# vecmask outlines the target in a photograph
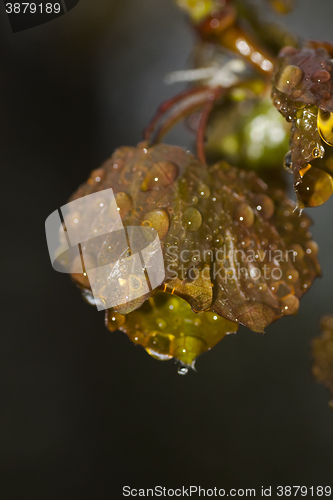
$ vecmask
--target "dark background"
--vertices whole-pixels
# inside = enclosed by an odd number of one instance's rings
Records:
[[[169,87],[162,82],[166,73],[189,66],[193,37],[184,17],[170,0],[82,0],[71,12],[45,25],[13,35],[4,8],[0,4],[0,134],[2,238],[1,277],[3,281],[1,307],[0,358],[0,499],[93,499],[121,498],[123,484],[138,487],[196,485],[225,488],[258,488],[262,485],[333,485],[333,413],[328,407],[329,393],[311,377],[311,339],[318,334],[319,316],[333,311],[332,295],[333,287],[332,250],[333,198],[324,206],[310,211],[315,223],[313,233],[320,246],[320,258],[324,275],[302,300],[299,315],[278,321],[262,336],[242,328],[197,361],[197,372],[179,377],[175,362],[159,362],[148,356],[142,348],[133,346],[124,334],[106,331],[102,314],[84,302],[68,277],[52,271],[43,230],[46,217],[63,203],[86,177],[120,145],[133,145],[141,140],[141,131],[160,102],[182,89],[180,85]],[[329,0],[301,0],[295,13],[286,20],[289,27],[306,38],[333,39],[333,2]],[[192,142],[185,133],[176,133],[170,139],[184,147]]]

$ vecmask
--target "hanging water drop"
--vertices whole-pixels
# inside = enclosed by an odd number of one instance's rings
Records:
[[[110,331],[116,331],[122,326],[125,324],[126,318],[125,316],[113,311],[109,310],[107,316],[107,326]]]
[[[285,156],[283,165],[285,170],[289,173],[293,173],[292,155],[292,153],[290,150]]]
[[[207,345],[205,341],[199,337],[195,337],[191,335],[186,335],[188,336],[180,337],[175,339],[174,348],[174,356],[178,359],[185,365],[191,365],[193,362],[199,355],[207,350]]]
[[[318,113],[317,122],[317,127],[321,137],[324,142],[331,146],[333,146],[333,113],[327,112],[320,109],[319,109]]]
[[[299,299],[295,296],[291,294],[281,300],[282,311],[281,311],[283,315],[293,315],[297,314],[299,307]]]
[[[301,182],[296,187],[298,196],[303,203],[305,207],[315,207],[324,204],[330,197],[333,193],[333,179],[329,174],[322,170],[315,168],[311,168],[306,171]]]
[[[188,368],[184,366],[182,366],[178,367],[178,371],[177,369],[179,375],[186,375],[188,372]]]

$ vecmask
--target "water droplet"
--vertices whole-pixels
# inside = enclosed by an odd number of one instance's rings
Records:
[[[325,70],[318,70],[313,73],[311,77],[312,81],[316,82],[317,83],[324,83],[329,81],[331,77],[329,72]]]
[[[302,247],[298,244],[293,244],[291,248],[293,251],[293,259],[296,260],[296,259],[300,261],[301,260],[304,258],[304,251]]]
[[[184,366],[182,366],[178,367],[178,371],[177,369],[179,375],[186,375],[188,372],[188,368]]]
[[[297,89],[293,91],[292,96],[293,99],[298,99],[302,94],[303,93],[302,90],[298,89]]]
[[[319,249],[318,244],[314,241],[310,241],[305,245],[306,253],[309,255],[317,256],[319,251]]]
[[[90,288],[96,278],[96,260],[94,256],[90,254],[84,253],[84,263],[85,271],[78,273],[77,270],[82,267],[81,255],[77,255],[74,260],[71,269],[75,271],[71,273],[72,278],[80,285],[86,288]],[[89,279],[86,271],[86,270],[89,270]]]
[[[107,326],[109,330],[113,332],[114,331],[118,330],[121,326],[125,324],[126,318],[126,316],[120,314],[109,310],[107,316]]]
[[[158,318],[157,320],[157,324],[160,329],[165,329],[167,325],[166,321],[163,319],[162,318]]]
[[[73,212],[66,216],[66,226],[74,228],[80,222],[82,222],[82,218],[80,212],[76,211],[78,212]]]
[[[248,248],[251,244],[251,238],[247,236],[245,237],[241,240],[241,246],[244,248]]]
[[[317,122],[317,127],[321,137],[325,143],[326,143],[331,146],[333,146],[333,113],[327,112],[320,109],[319,109],[318,113]]]
[[[144,215],[144,219],[141,225],[145,225],[148,227],[153,227],[158,233],[160,239],[164,239],[168,232],[170,223],[168,214],[163,210],[153,210],[148,212]]]
[[[279,70],[275,77],[275,86],[279,91],[284,93],[288,93],[296,87],[300,82],[303,78],[304,74],[302,70],[298,67],[293,65],[289,65]]]
[[[170,162],[162,161],[160,162],[154,163],[150,170],[148,172],[144,180],[141,185],[141,190],[146,191],[160,189],[165,188],[174,182],[178,174],[178,167],[174,164]]]
[[[262,217],[266,219],[270,219],[273,215],[275,210],[275,206],[273,200],[267,195],[261,194],[255,196],[254,201],[257,210]]]
[[[102,167],[91,172],[90,177],[87,182],[90,185],[92,185],[100,182],[105,176],[105,171]]]
[[[287,276],[288,280],[292,283],[293,283],[297,282],[299,278],[299,274],[297,270],[296,269],[292,269],[288,271]]]
[[[221,247],[224,241],[224,240],[223,236],[220,234],[219,233],[215,239],[214,238],[214,243],[215,245]]]
[[[127,213],[131,210],[132,206],[132,200],[131,196],[124,192],[120,192],[115,195],[116,204],[120,210],[120,214],[121,218],[125,217]],[[111,212],[113,210],[113,206],[111,202],[110,208]]]
[[[187,230],[192,231],[196,231],[201,227],[202,221],[202,216],[200,212],[195,208],[194,207],[190,207],[185,210],[183,217],[183,221],[185,226]]]
[[[281,312],[282,312],[283,315],[293,315],[297,313],[299,308],[299,299],[295,296],[290,294],[282,299],[280,303],[282,308]]]
[[[258,290],[262,292],[266,292],[268,288],[267,284],[265,283],[260,283],[256,286],[258,286]]]
[[[189,335],[180,338],[176,338],[174,346],[175,348],[174,353],[174,357],[178,359],[186,365],[191,365],[195,358],[197,358],[199,355],[207,350],[207,345],[203,339]]]
[[[210,190],[207,185],[203,184],[200,184],[198,189],[199,191],[199,196],[204,199],[205,199],[209,198],[210,194]]]
[[[312,151],[312,156],[315,158],[322,158],[324,155],[325,151],[323,147],[321,146],[319,147],[315,147]]]
[[[290,150],[285,156],[283,165],[285,170],[289,173],[293,173],[292,155],[292,153]]]
[[[249,205],[245,203],[242,203],[236,207],[235,212],[235,218],[238,223],[242,226],[246,228],[250,228],[253,225],[254,221],[254,213],[252,209]]]
[[[300,199],[306,207],[314,207],[319,206],[325,203],[330,197],[333,193],[333,180],[331,176],[327,173],[323,171],[316,168],[312,168],[306,172],[301,182],[297,186],[297,193]]]

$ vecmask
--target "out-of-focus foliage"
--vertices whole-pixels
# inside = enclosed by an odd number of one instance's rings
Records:
[[[235,92],[235,99],[225,102],[213,112],[209,123],[207,144],[206,149],[208,157],[219,158],[224,157],[233,164],[240,165],[246,169],[267,169],[280,168],[288,147],[288,138],[289,127],[282,118],[278,115],[268,99],[246,98],[246,93]]]
[[[312,348],[314,363],[312,370],[314,375],[317,380],[325,385],[330,391],[332,396],[332,400],[330,401],[330,405],[333,409],[333,316],[329,315],[322,318],[320,324],[322,332],[321,336],[314,339],[312,344]]]
[[[212,12],[214,8],[218,7],[220,2],[217,0],[175,0],[178,6],[184,10],[191,18],[195,22],[201,21],[203,19]]]

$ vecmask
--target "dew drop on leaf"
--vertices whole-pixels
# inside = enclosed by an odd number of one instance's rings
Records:
[[[275,81],[275,86],[279,91],[284,93],[289,92],[293,89],[299,84],[302,79],[304,74],[302,70],[298,66],[292,65],[288,65],[283,68],[276,74]]]
[[[164,239],[168,232],[169,228],[169,217],[167,213],[163,210],[153,210],[148,212],[144,215],[144,219],[141,225],[154,228],[157,232],[160,239]]]
[[[235,212],[235,218],[238,223],[242,226],[246,228],[250,228],[253,225],[254,221],[254,213],[252,209],[249,205],[245,203],[241,203],[240,205],[236,207]]]
[[[171,184],[176,179],[178,174],[178,170],[177,166],[173,163],[166,161],[161,161],[154,164],[148,172],[146,176],[141,185],[141,190],[145,192],[146,191],[155,190],[165,188]]]
[[[270,219],[273,215],[275,210],[274,202],[272,200],[268,195],[261,194],[256,196],[254,201],[255,201],[257,211],[259,212],[262,217],[266,219]]]
[[[185,210],[183,218],[184,226],[185,224],[186,229],[192,232],[199,230],[202,224],[202,217],[201,213],[197,209],[193,207],[190,207]]]

